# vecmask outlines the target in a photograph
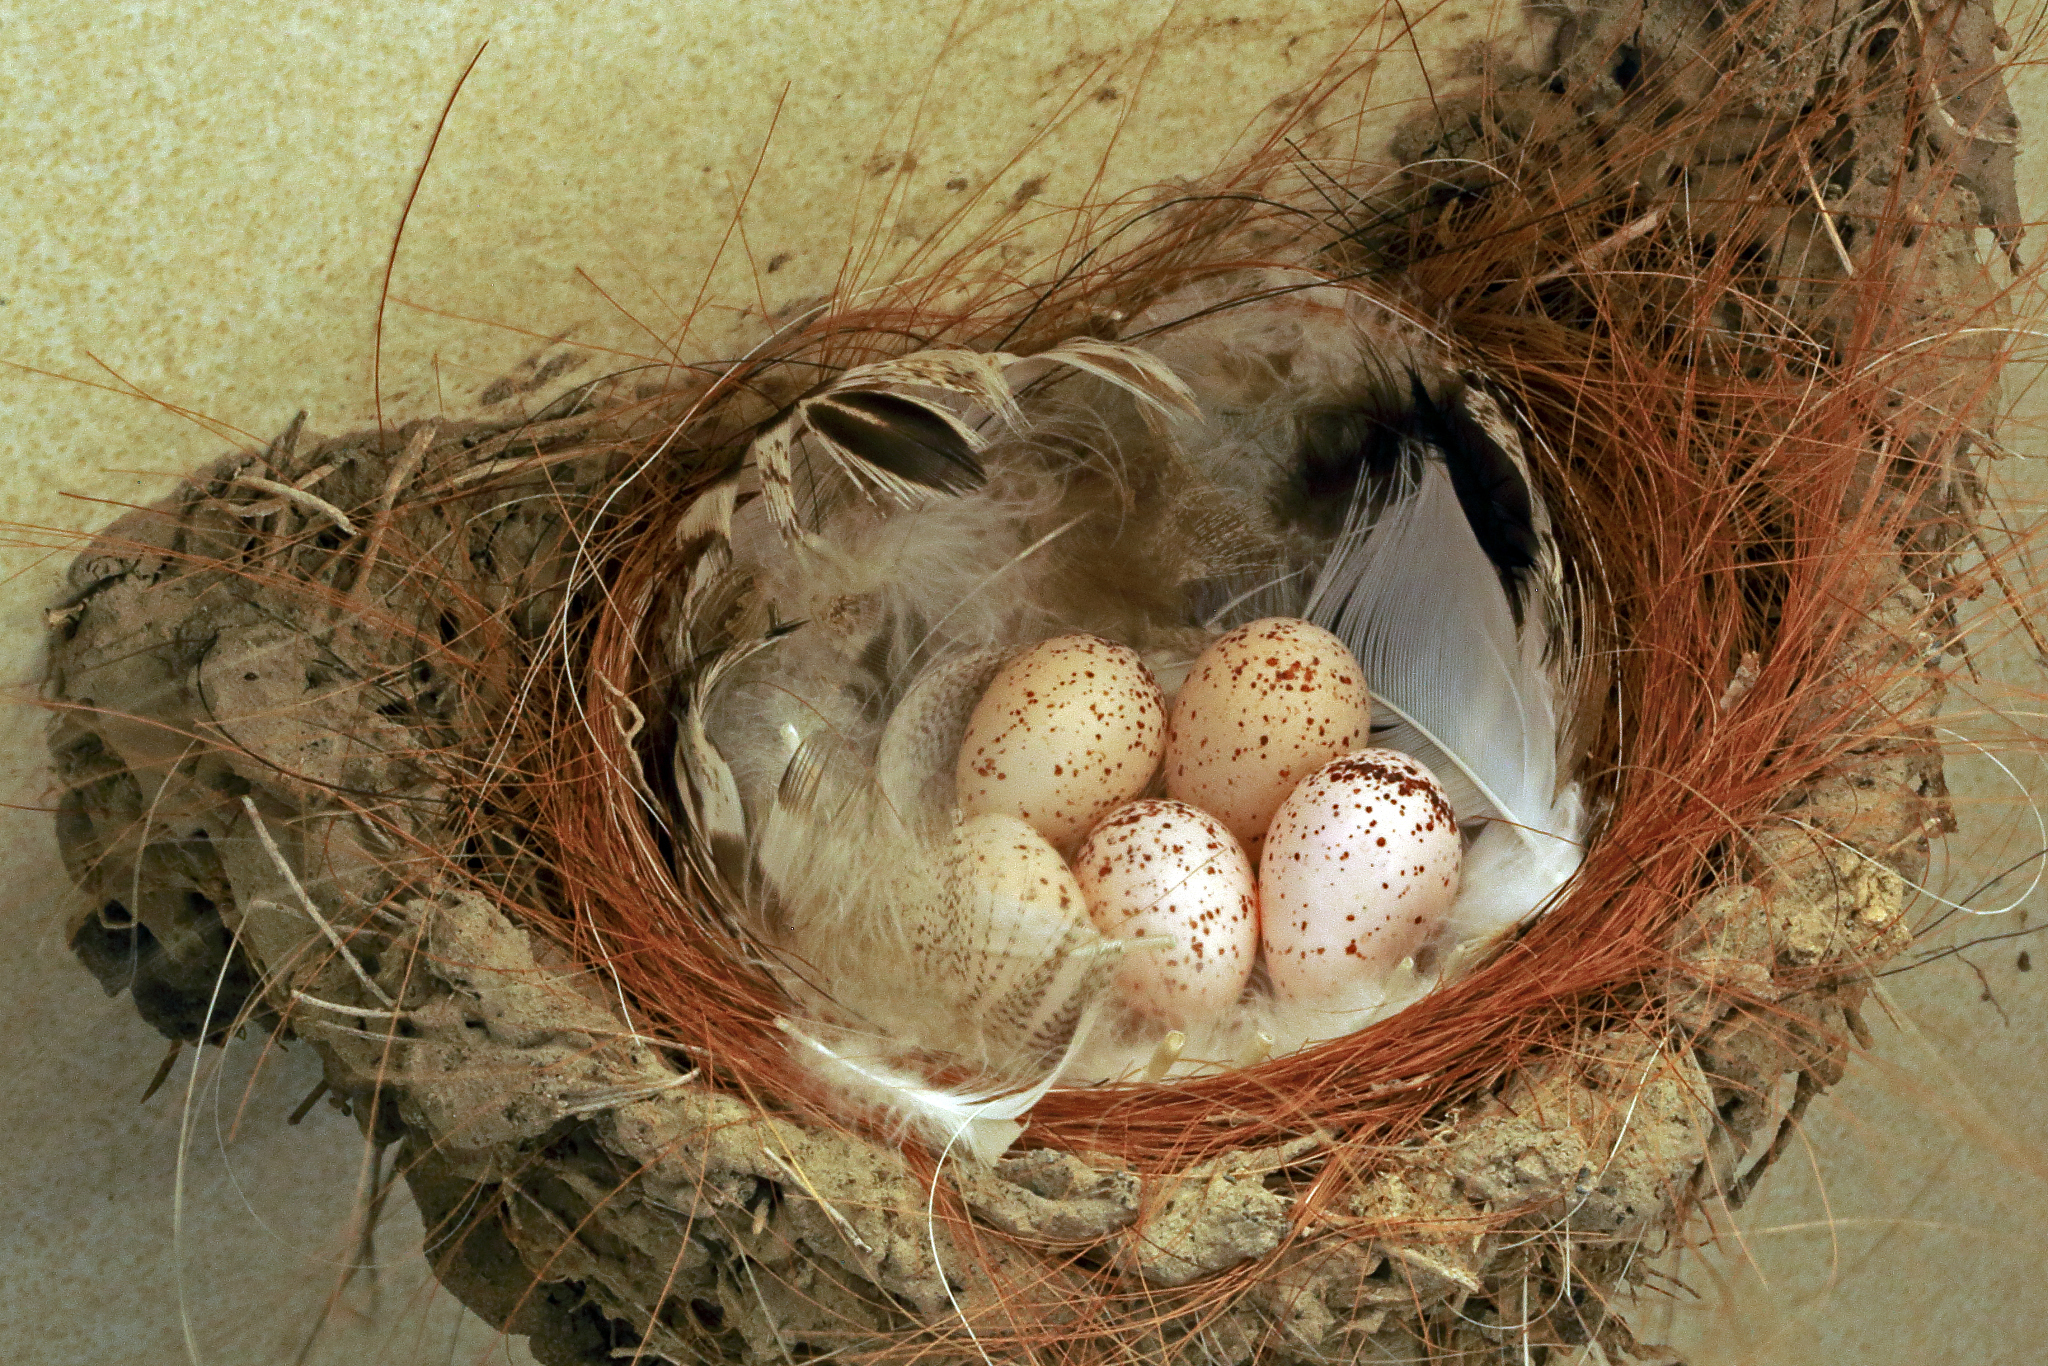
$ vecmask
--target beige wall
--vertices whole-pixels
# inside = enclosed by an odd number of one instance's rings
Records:
[[[303,406],[317,428],[338,432],[371,417],[371,339],[392,230],[444,97],[480,42],[491,42],[451,117],[408,223],[384,321],[383,398],[388,416],[465,410],[481,387],[548,337],[566,332],[626,364],[680,350],[711,354],[746,321],[728,305],[778,305],[825,291],[855,257],[870,280],[973,202],[989,214],[1033,178],[1052,204],[1131,187],[1202,172],[1277,124],[1274,100],[1313,79],[1355,37],[1361,11],[1279,3],[834,3],[392,3],[294,7],[248,0],[91,6],[17,0],[0,51],[0,221],[16,243],[0,273],[0,361],[27,368],[0,372],[0,519],[33,526],[91,527],[117,502],[143,501],[223,446],[268,437]],[[123,1002],[106,1002],[62,949],[64,895],[42,816],[0,811],[12,951],[4,962],[8,1057],[0,1097],[14,1151],[0,1186],[26,1225],[7,1245],[12,1293],[0,1305],[0,1357],[29,1366],[178,1359],[179,1283],[201,1360],[237,1364],[288,1360],[334,1281],[361,1158],[351,1125],[321,1109],[296,1131],[281,1122],[316,1073],[303,1049],[272,1060],[245,1090],[256,1048],[233,1049],[228,1078],[194,1092],[178,1258],[171,1202],[187,1073],[146,1107],[134,1103],[163,1049]],[[2048,1188],[1999,1145],[2048,1133],[2039,1071],[2019,1041],[2048,1039],[2041,989],[2004,950],[1979,956],[2008,1026],[1955,963],[1892,980],[1912,1046],[1887,1027],[1882,1051],[1907,1081],[1866,1068],[1811,1123],[1831,1228],[1799,1152],[1741,1226],[1756,1269],[1685,1267],[1709,1298],[1725,1277],[1736,1311],[1686,1316],[1672,1331],[1702,1341],[1702,1362],[2022,1361],[2048,1333],[2043,1307],[1997,1307],[2029,1278],[2008,1273],[2048,1220]],[[429,1301],[403,1216],[381,1234],[382,1288],[350,1287],[320,1361],[470,1361],[489,1336]],[[1435,7],[1410,46],[1390,10],[1353,54],[1388,53],[1362,83],[1381,129],[1425,94],[1417,53],[1441,81],[1480,35],[1514,29],[1513,8],[1475,0]],[[63,557],[20,545],[4,551],[0,674],[32,678],[40,609]],[[38,721],[25,707],[0,715],[0,775],[13,801],[35,800]],[[692,335],[680,328],[722,242],[724,256]],[[726,231],[758,155],[742,236]],[[789,254],[759,295],[752,268]]]

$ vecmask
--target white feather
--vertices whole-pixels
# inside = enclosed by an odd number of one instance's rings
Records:
[[[696,838],[684,847],[709,857],[700,871],[721,870],[729,879],[744,861],[748,828],[741,793],[730,765],[708,734],[703,721],[708,702],[728,673],[776,642],[765,637],[724,653],[697,679],[692,698],[685,711],[675,758],[685,780],[678,785]]]
[[[1560,704],[1549,664],[1551,606],[1544,591],[1531,593],[1520,630],[1498,572],[1479,545],[1441,457],[1426,452],[1409,486],[1369,524],[1361,497],[1315,585],[1303,615],[1335,632],[1351,647],[1398,724],[1378,740],[1414,755],[1444,779],[1461,822],[1484,822],[1465,859],[1450,935],[1451,943],[1496,935],[1541,910],[1576,870],[1583,857],[1585,803],[1576,785],[1559,780]]]
[[[804,1069],[854,1103],[882,1111],[903,1127],[916,1131],[939,1152],[962,1146],[984,1166],[993,1166],[1024,1131],[1023,1119],[1062,1075],[1057,1067],[1029,1086],[938,1087],[899,1062],[901,1049],[889,1041],[843,1036],[835,1049],[814,1031],[784,1019],[776,1024],[792,1041],[792,1058]],[[1079,1048],[1089,1031],[1085,1019],[1070,1047]]]
[[[993,648],[966,652],[928,668],[892,711],[882,734],[875,765],[878,789],[898,819],[911,829],[935,835],[941,825],[951,825],[955,763],[971,714],[990,681],[1013,652]]]

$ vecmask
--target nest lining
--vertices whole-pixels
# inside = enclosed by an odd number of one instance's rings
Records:
[[[1865,575],[1861,622],[1835,655],[1842,695],[1815,691],[1839,734],[1867,714],[1872,738],[1796,784],[1720,862],[1719,886],[1669,888],[1663,968],[1456,1095],[1428,1075],[1380,1077],[1360,1101],[1432,1095],[1429,1124],[1391,1134],[1236,1143],[1226,1113],[1199,1159],[1163,1168],[1080,1145],[1035,1149],[935,1186],[925,1158],[707,1085],[610,984],[516,912],[559,895],[546,864],[474,808],[477,775],[530,758],[471,746],[532,684],[510,661],[547,648],[576,589],[574,552],[596,503],[669,398],[617,396],[541,422],[429,427],[314,444],[292,433],[266,453],[222,461],[159,513],[126,518],[72,569],[73,596],[53,614],[63,846],[96,907],[73,936],[81,957],[172,1038],[217,1040],[247,1010],[315,1042],[336,1094],[378,1142],[393,1142],[429,1227],[452,1235],[437,1271],[472,1306],[560,1363],[643,1349],[650,1358],[776,1360],[801,1347],[976,1360],[979,1344],[1059,1339],[1063,1351],[1307,1360],[1486,1359],[1506,1345],[1626,1357],[1638,1348],[1605,1304],[1642,1240],[1711,1192],[1745,1193],[1778,1145],[1761,1142],[1779,1077],[1800,1077],[1796,1106],[1840,1076],[1866,970],[1911,942],[1905,911],[1929,833],[1947,821],[1928,725],[1942,693],[1933,657],[1953,546],[1973,521],[1967,460],[1941,422],[1920,423],[1927,453],[1953,470],[1937,494],[1912,484],[1888,564]],[[1905,188],[1936,243],[1896,307],[1923,329],[1963,319],[1976,273],[1963,223],[2008,222],[2010,142],[1950,134],[2000,120],[1996,83],[1957,79],[1989,62],[1989,19],[1965,5],[1934,21],[1872,6],[1841,22],[1773,11],[1752,54],[1815,89],[1911,40],[1948,104],[1898,145],[1931,153],[1913,174],[1870,153],[1906,114],[1875,103],[1815,168],[1825,213],[1791,207],[1758,234],[1779,252],[1751,272],[1773,288],[1726,291],[1800,319],[1813,337],[1854,327],[1845,281],[1885,242]],[[1694,11],[1613,7],[1573,15],[1552,71],[1509,83],[1409,139],[1410,158],[1556,151],[1557,119],[1616,137],[1644,119],[1644,88],[1684,105],[1710,89],[1675,54],[1705,21]],[[1780,143],[1801,112],[1779,76],[1772,93],[1723,116],[1673,164],[1710,182]],[[1918,371],[1913,393],[1931,414],[1986,406],[1968,373],[1986,354],[1958,344]],[[1654,214],[1649,243],[1701,202],[1653,188],[1563,254],[1568,266]],[[1417,176],[1419,209],[1449,222],[1470,187]],[[236,482],[260,463],[272,483],[306,484],[340,516]],[[1718,334],[1739,366],[1755,321],[1720,318]],[[1360,233],[1358,249],[1399,263],[1403,246]],[[748,425],[744,410],[699,442],[715,450]],[[1738,666],[1721,699],[1732,710],[1755,677]],[[1411,279],[1448,267],[1409,247]],[[1521,395],[1544,430],[1541,390]],[[637,707],[604,713],[628,731]]]

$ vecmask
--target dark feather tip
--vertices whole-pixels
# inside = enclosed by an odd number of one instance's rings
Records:
[[[1536,563],[1538,548],[1532,491],[1515,461],[1472,415],[1459,393],[1443,404],[1432,398],[1420,378],[1411,372],[1410,379],[1419,435],[1442,454],[1458,499],[1481,547],[1498,572],[1520,619],[1519,589]]]
[[[805,421],[819,435],[847,453],[909,483],[956,495],[979,488],[986,482],[986,473],[962,435],[924,404],[892,394],[873,392],[833,393],[806,406]]]
[[[1343,406],[1310,410],[1297,419],[1297,459],[1281,494],[1278,512],[1317,534],[1334,537],[1340,530],[1362,486],[1370,498],[1373,491],[1390,486],[1402,463],[1405,443],[1413,438],[1414,413],[1406,397],[1395,385],[1375,385],[1356,402]]]
[[[1461,507],[1481,548],[1496,569],[1519,624],[1522,611],[1522,590],[1539,552],[1532,491],[1513,458],[1473,415],[1464,401],[1462,385],[1443,401],[1432,396],[1419,374],[1409,370],[1405,387],[1394,380],[1374,384],[1350,405],[1310,411],[1298,419],[1297,458],[1277,501],[1280,514],[1316,533],[1334,537],[1359,497],[1373,513],[1414,470],[1413,461],[1425,455],[1443,458]]]

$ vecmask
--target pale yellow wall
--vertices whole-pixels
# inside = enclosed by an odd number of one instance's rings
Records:
[[[1781,1163],[1738,1217],[1721,1219],[1722,1239],[1714,1255],[1666,1258],[1701,1298],[1689,1311],[1667,1302],[1642,1317],[1646,1335],[1662,1332],[1702,1366],[2030,1366],[2048,1355],[2048,1103],[2048,933],[1997,943],[1886,978],[1866,1013],[1876,1043],[1873,1056],[1855,1062],[1846,1081],[1816,1103]],[[1955,754],[1946,767],[1963,830],[1938,851],[1928,890],[1955,900],[2048,843],[2042,817],[2027,801],[2048,804],[2048,763],[2012,754],[2015,737],[2048,735],[2048,674],[2011,615],[1983,601],[1963,615],[1982,680],[1961,677],[1949,704]],[[2007,373],[2011,414],[2001,435],[2020,456],[1992,472],[2012,525],[2035,525],[2037,546],[2048,546],[2048,349],[2041,336],[2020,336],[2014,350],[2025,359]],[[2031,65],[2014,72],[2014,98],[2023,122],[2020,198],[2033,228],[2022,251],[2032,261],[2048,251],[2048,72]],[[1957,916],[1929,948],[2048,925],[2048,883],[2028,894],[2038,863],[1969,904],[2003,916]],[[2009,8],[2006,24],[2023,48],[2037,51],[2048,8],[2035,1]],[[2044,312],[2038,289],[2012,321],[2038,332]],[[2048,581],[2035,577],[2036,629],[2048,629]],[[1963,718],[1985,703],[2010,714],[2008,721]],[[1998,759],[1968,752],[1963,735],[1997,750]]]
[[[0,223],[16,246],[0,269],[0,361],[72,377],[0,372],[0,519],[30,525],[90,527],[109,510],[59,493],[138,502],[225,445],[270,436],[301,406],[328,432],[369,419],[371,333],[391,232],[444,97],[480,42],[491,42],[455,109],[412,213],[392,287],[399,298],[491,324],[455,322],[400,304],[387,309],[383,367],[387,415],[464,410],[482,385],[555,333],[630,358],[716,350],[741,318],[713,311],[685,343],[676,334],[780,107],[744,221],[708,297],[740,307],[756,301],[751,264],[788,252],[765,300],[771,308],[827,289],[856,238],[888,261],[979,194],[990,210],[1034,177],[1052,204],[1201,173],[1275,125],[1274,100],[1313,79],[1365,30],[1355,55],[1390,48],[1367,84],[1379,129],[1424,95],[1417,52],[1441,83],[1481,34],[1519,32],[1513,7],[1485,0],[1428,9],[1411,48],[1391,11],[1265,0],[1158,3],[648,3],[74,4],[32,0],[9,6],[0,56]],[[25,1225],[6,1245],[11,1293],[0,1300],[0,1359],[31,1366],[180,1359],[171,1198],[184,1077],[145,1108],[133,1103],[163,1050],[124,1002],[105,1002],[59,942],[64,893],[42,816],[0,811],[11,952],[0,959],[8,1026],[0,1105],[13,1146],[0,1188]],[[2041,1181],[2010,1172],[1985,1142],[1961,1141],[1898,1087],[1854,1085],[1815,1122],[1837,1164],[1827,1190],[1880,1222],[1842,1230],[1841,1284],[1826,1298],[1808,1294],[1815,1236],[1765,1228],[1812,1217],[1796,1196],[1751,1211],[1752,1243],[1773,1287],[1741,1292],[1741,1322],[1789,1325],[1777,1347],[1743,1358],[1727,1326],[1699,1316],[1674,1330],[1705,1339],[1708,1363],[2025,1361],[2048,1332],[2042,1308],[1993,1311],[1988,1268],[2048,1214]],[[322,1111],[291,1132],[280,1121],[315,1075],[302,1049],[265,1072],[233,1144],[220,1141],[242,1092],[233,1082],[198,1098],[184,1204],[183,1282],[201,1360],[234,1365],[289,1360],[330,1282],[361,1157],[351,1125]],[[1994,1130],[2043,1136],[2040,1082],[2016,1078],[2011,1042],[2048,1039],[2036,977],[2001,983],[2012,1028],[1994,1025],[1965,974],[1942,970],[1896,980],[1901,997],[1990,1105]],[[352,1288],[322,1361],[471,1361],[488,1336],[422,1307],[403,1216],[382,1235],[383,1299]],[[61,560],[15,547],[1,561],[0,676],[32,677],[40,610]],[[11,801],[35,800],[38,723],[21,708],[0,717],[0,779]],[[173,415],[118,391],[129,384],[206,420]],[[1937,1312],[1954,1354],[1914,1335]],[[872,169],[908,148],[919,164],[904,177]]]

